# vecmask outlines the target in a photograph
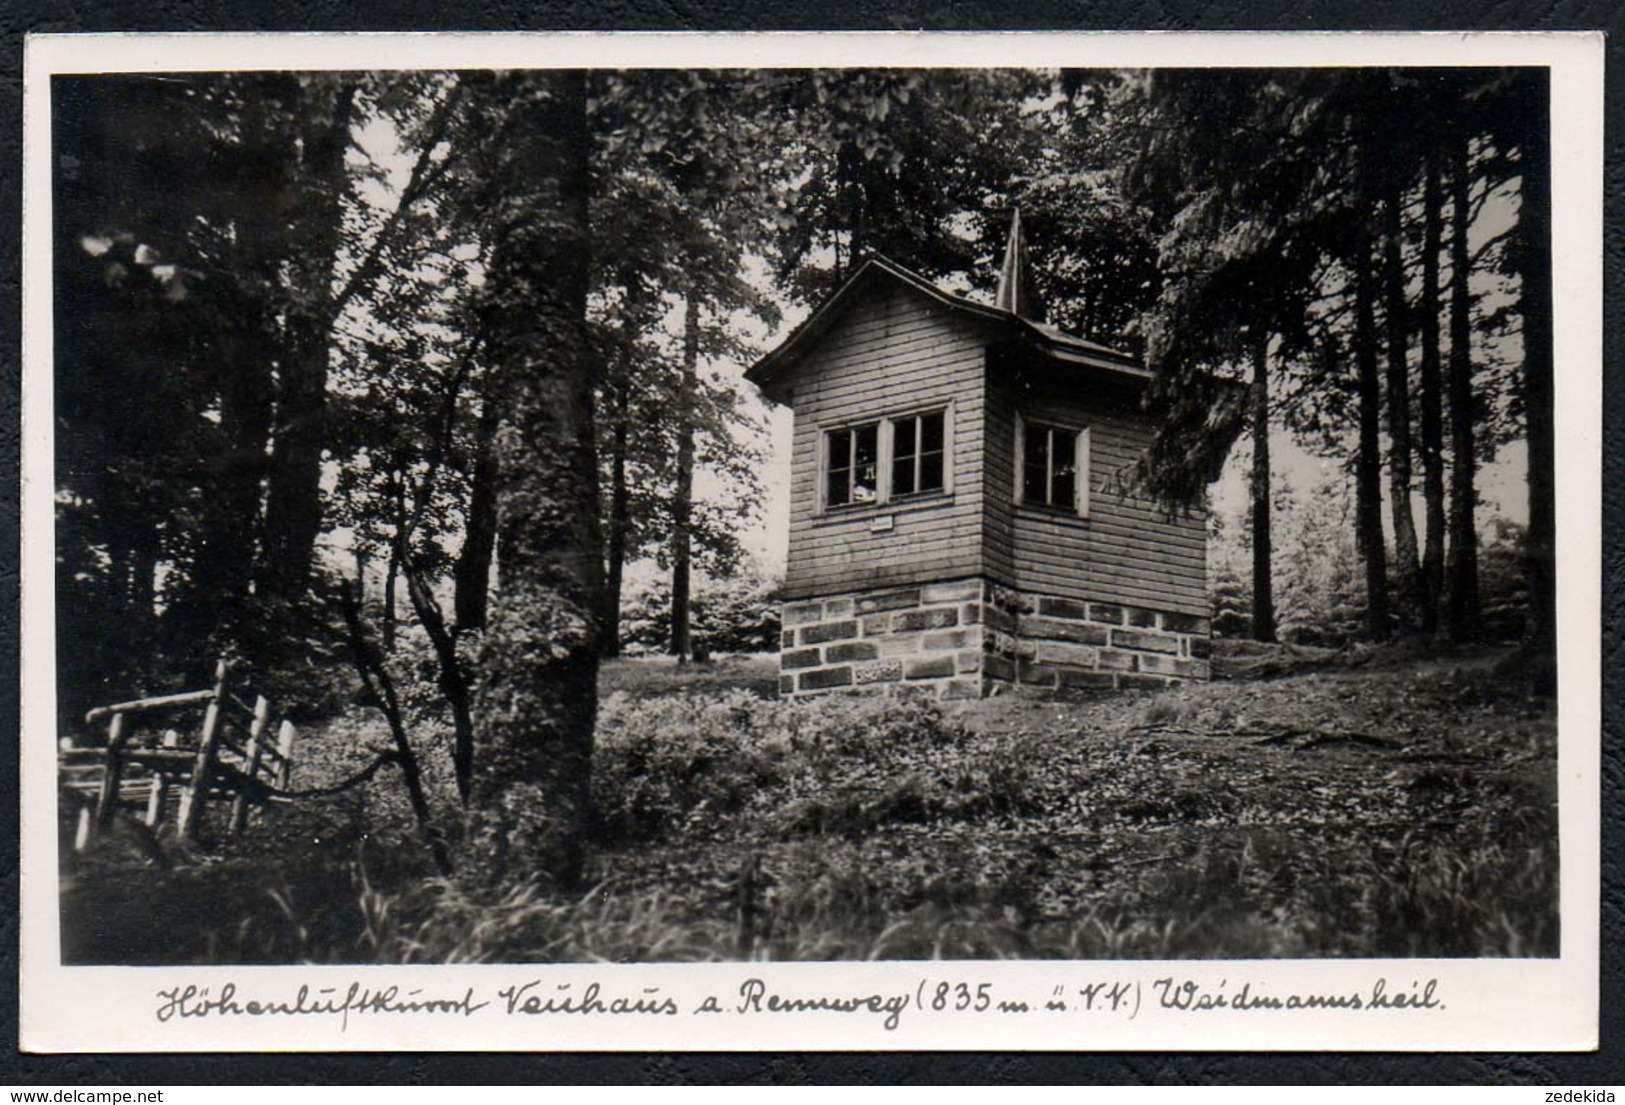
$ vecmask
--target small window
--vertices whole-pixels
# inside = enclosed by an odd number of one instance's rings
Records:
[[[830,507],[874,502],[878,498],[879,444],[879,424],[871,424],[833,432],[828,435],[826,487],[826,502]]]
[[[1087,516],[1087,432],[1053,425],[1024,421],[1021,426],[1020,467],[1020,500],[1025,504],[1075,511],[1080,516]]]
[[[894,497],[941,491],[944,486],[944,417],[942,411],[893,420],[893,433],[891,493]]]
[[[948,458],[951,448],[951,418],[948,408],[882,419],[876,422],[829,431],[824,433],[823,507],[827,509],[881,503],[951,491],[952,479]]]

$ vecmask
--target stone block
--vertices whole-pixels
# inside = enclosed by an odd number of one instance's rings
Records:
[[[1211,668],[1208,660],[1180,660],[1175,663],[1174,674],[1182,678],[1200,680],[1207,680],[1211,678]]]
[[[1190,663],[1173,656],[1158,654],[1148,654],[1139,657],[1139,671],[1147,673],[1169,675],[1177,674],[1177,666],[1183,663]]]
[[[854,601],[850,598],[826,599],[824,613],[824,619],[833,619],[850,618],[854,612]]]
[[[781,654],[781,669],[793,669],[815,667],[821,663],[820,650],[816,648],[810,648],[797,651],[789,651]]]
[[[908,589],[887,591],[858,596],[855,602],[855,609],[858,614],[866,614],[908,608],[920,605],[920,591],[917,587]]]
[[[1201,616],[1176,613],[1163,613],[1163,628],[1168,631],[1189,634],[1206,636],[1210,631],[1209,619]]]
[[[981,603],[964,603],[960,609],[960,623],[966,625],[974,625],[981,624],[983,607]]]
[[[1031,613],[1037,610],[1037,597],[1010,588],[995,585],[990,588],[988,595],[989,602],[1001,610],[1011,613]]]
[[[1125,607],[1127,625],[1135,627],[1154,629],[1158,627],[1158,616],[1156,612],[1142,607]]]
[[[1008,633],[993,631],[984,631],[983,638],[983,647],[985,651],[1006,655],[1013,655],[1016,647],[1016,639]]]
[[[1097,622],[1114,625],[1122,624],[1123,618],[1123,608],[1115,604],[1090,603],[1090,620]]]
[[[981,680],[973,678],[968,679],[954,679],[945,684],[942,691],[943,697],[949,699],[976,699],[982,696]]]
[[[952,607],[905,611],[894,616],[892,624],[892,632],[935,629],[955,626],[958,621],[958,610]]]
[[[1118,676],[1118,687],[1124,689],[1160,689],[1168,687],[1172,681],[1167,677],[1157,675],[1135,674],[1126,673]]]
[[[982,661],[982,670],[986,677],[1013,683],[1017,679],[1015,662],[997,654],[984,654]]]
[[[1142,651],[1175,654],[1179,651],[1178,638],[1168,635],[1130,629],[1112,629],[1111,634],[1111,645],[1115,647],[1135,649]]]
[[[1018,664],[1018,674],[1020,683],[1049,687],[1053,689],[1057,686],[1060,673],[1058,668],[1022,659]]]
[[[1015,615],[1000,607],[992,604],[981,604],[980,609],[982,622],[990,628],[1005,633],[1010,633],[1015,631],[1017,624],[1017,619]]]
[[[795,644],[795,630],[786,630],[781,633],[781,648],[792,648]]]
[[[1137,667],[1137,654],[1110,649],[1102,649],[1099,654],[1099,667],[1104,670],[1123,671],[1134,671]]]
[[[820,623],[800,630],[800,639],[802,644],[807,645],[857,637],[858,633],[858,623],[851,619],[841,621]]]
[[[950,677],[955,674],[955,662],[952,654],[929,657],[923,657],[905,662],[905,676],[911,680]]]
[[[1064,670],[1059,673],[1059,686],[1061,690],[1082,691],[1098,691],[1115,689],[1117,677],[1112,672],[1079,670]]]
[[[779,678],[779,692],[781,695],[790,694],[795,691],[795,675],[781,675]]]
[[[1108,643],[1108,631],[1099,626],[1059,620],[1028,617],[1022,617],[1017,631],[1021,637],[1071,641],[1076,643],[1102,645]]]
[[[1042,663],[1060,664],[1086,668],[1095,668],[1099,652],[1097,647],[1064,642],[1052,641],[1042,641],[1037,644],[1037,660]]]
[[[839,667],[825,668],[804,672],[799,677],[799,689],[805,691],[850,686],[853,681],[853,670],[849,665]]]
[[[863,636],[868,637],[881,635],[890,631],[892,615],[885,613],[863,615],[859,620]]]
[[[1187,651],[1190,657],[1204,659],[1209,658],[1211,654],[1211,640],[1205,636],[1187,638]]]
[[[901,661],[891,660],[884,660],[875,662],[855,665],[853,671],[855,682],[861,685],[899,681],[903,675],[903,667]]]
[[[978,579],[956,581],[924,585],[920,593],[921,605],[977,600],[982,597],[982,582]]]
[[[916,655],[921,651],[919,636],[912,634],[880,637],[876,641],[880,658],[895,658]]]
[[[1038,612],[1044,616],[1078,620],[1089,620],[1088,604],[1078,600],[1054,597],[1040,597],[1038,604]]]
[[[872,660],[877,658],[879,654],[877,645],[872,642],[854,641],[831,645],[825,650],[826,662],[834,663],[839,662]]]
[[[822,619],[823,613],[823,602],[810,602],[798,604],[786,605],[781,612],[781,621],[784,626],[795,626],[813,623]]]
[[[972,650],[966,650],[956,654],[956,668],[958,673],[962,674],[979,672],[981,669],[982,653]]]
[[[963,630],[952,630],[922,634],[922,647],[927,651],[956,650],[964,647],[967,640],[967,633]]]

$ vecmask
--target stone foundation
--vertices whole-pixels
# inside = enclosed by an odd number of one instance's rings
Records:
[[[1020,591],[977,578],[924,585],[883,589],[787,604],[782,611],[780,694],[798,696],[841,690],[915,690],[944,698],[973,698],[1017,687],[1043,692],[1166,686],[1174,681],[1210,678],[1208,618],[1121,604],[1099,603]]]

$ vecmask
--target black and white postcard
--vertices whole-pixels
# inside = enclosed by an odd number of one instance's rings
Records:
[[[22,1042],[26,1050],[955,1049],[1585,1050],[1597,1044],[1603,47],[1595,34],[923,34],[41,36],[28,41],[23,427]]]

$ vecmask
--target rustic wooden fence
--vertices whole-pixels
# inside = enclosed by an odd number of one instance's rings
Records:
[[[135,811],[150,829],[165,823],[172,808],[178,836],[195,841],[209,803],[230,803],[226,830],[232,834],[244,832],[252,809],[285,800],[293,769],[294,726],[284,718],[272,735],[273,708],[262,695],[247,703],[228,687],[231,665],[224,658],[217,663],[213,687],[98,707],[86,714],[86,726],[105,725],[105,743],[80,746],[68,737],[59,748],[59,783],[64,800],[77,806],[74,849],[82,850],[94,832],[108,828],[121,807]],[[187,725],[201,707],[201,723]]]

